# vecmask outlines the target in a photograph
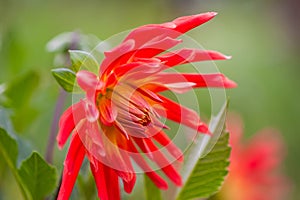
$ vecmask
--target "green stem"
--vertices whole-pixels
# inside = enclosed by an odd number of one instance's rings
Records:
[[[24,198],[24,200],[28,200],[30,199],[28,193],[28,191],[26,191],[23,185],[22,179],[21,178],[18,173],[18,170],[17,169],[8,157],[6,153],[3,151],[2,150],[2,154],[8,165],[8,166],[11,170],[11,171],[15,178],[19,187]]]

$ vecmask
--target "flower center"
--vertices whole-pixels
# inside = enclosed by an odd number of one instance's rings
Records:
[[[145,113],[138,122],[140,124],[144,126],[146,126],[150,124],[151,123],[151,119],[148,113]]]

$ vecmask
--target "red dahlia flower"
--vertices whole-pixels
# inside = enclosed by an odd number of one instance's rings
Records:
[[[228,118],[228,129],[230,132],[230,143],[232,147],[230,162],[229,174],[221,190],[218,195],[219,199],[230,200],[277,200],[288,199],[287,196],[290,184],[286,177],[279,171],[283,160],[284,145],[279,135],[278,131],[269,128],[258,132],[251,139],[246,142],[242,141],[243,129],[243,124],[240,118],[235,115],[230,115]]]
[[[179,186],[182,184],[181,176],[158,146],[164,147],[174,159],[180,162],[183,158],[182,152],[170,139],[163,130],[167,128],[159,119],[163,117],[185,125],[202,133],[208,133],[209,131],[205,123],[201,121],[197,113],[165,97],[158,93],[167,90],[182,93],[194,88],[203,87],[216,87],[227,88],[234,87],[235,83],[226,78],[223,74],[218,73],[214,74],[180,74],[163,72],[167,69],[177,65],[194,62],[209,60],[221,60],[229,58],[215,51],[207,51],[195,49],[183,49],[172,52],[162,53],[182,42],[177,37],[194,28],[208,21],[217,14],[212,12],[178,18],[171,22],[160,24],[152,24],[139,27],[130,32],[120,45],[105,53],[105,57],[100,66],[98,74],[83,70],[77,73],[77,84],[86,92],[86,97],[66,110],[60,120],[60,129],[57,138],[60,149],[65,144],[68,137],[73,132],[69,149],[64,163],[63,176],[58,199],[68,199],[74,185],[84,157],[87,156],[98,190],[98,195],[102,200],[109,199],[120,199],[119,178],[123,181],[124,189],[127,193],[131,192],[135,184],[136,176],[130,158],[137,164],[159,189],[167,189],[167,182],[153,170],[147,162],[147,158],[158,166],[173,183]]]

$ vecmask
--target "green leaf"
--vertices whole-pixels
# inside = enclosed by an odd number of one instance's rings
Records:
[[[56,169],[47,164],[37,152],[33,152],[30,157],[23,161],[19,170],[19,174],[24,184],[28,189],[33,200],[41,200],[53,190],[55,189],[56,183],[56,179],[57,175],[56,173]]]
[[[19,175],[16,165],[17,158],[18,154],[18,148],[16,140],[14,139],[10,136],[8,134],[4,129],[0,127],[0,154],[7,164],[15,178],[21,190],[24,199],[28,199],[28,193],[26,189],[24,187],[20,176]]]
[[[88,52],[79,50],[69,50],[71,62],[72,62],[72,66],[74,70],[75,71],[77,72],[78,70],[83,69],[94,72],[98,72],[97,71],[99,67],[99,64],[92,54]]]
[[[151,199],[160,200],[163,198],[161,196],[161,192],[157,187],[151,180],[147,175],[144,175],[144,184],[145,190],[146,200],[153,200]]]
[[[76,76],[75,72],[67,68],[56,68],[58,69],[53,69],[51,70],[54,77],[59,84],[64,90],[68,92],[72,92],[73,90],[74,83],[76,78]]]
[[[22,162],[20,169],[18,169],[16,165],[18,154],[18,146],[16,140],[11,137],[4,129],[0,127],[0,154],[3,159],[7,164],[14,176],[21,190],[24,200],[41,200],[55,188],[56,182],[56,169],[48,165],[41,157],[37,152],[33,152],[31,156]]]
[[[225,127],[224,125],[227,105],[225,105],[220,112],[216,117],[212,119],[210,125],[210,129],[213,133],[212,137],[207,136],[200,138],[204,141],[204,145],[200,142],[196,143],[191,149],[187,162],[187,164],[184,169],[185,174],[183,174],[183,178],[185,183],[181,190],[177,191],[177,200],[184,200],[198,198],[206,198],[212,195],[218,191],[220,187],[223,182],[225,177],[228,173],[229,159],[231,149],[228,145],[229,141],[229,133],[225,132]],[[207,148],[205,150],[204,146]],[[200,157],[204,155],[204,157]]]
[[[0,153],[8,165],[10,169],[16,170],[16,163],[18,154],[18,150],[17,143],[12,137],[10,137],[6,131],[0,127]]]

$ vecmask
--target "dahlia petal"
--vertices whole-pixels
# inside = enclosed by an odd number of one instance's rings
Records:
[[[75,127],[75,123],[79,121],[84,118],[84,112],[81,111],[83,111],[81,102],[74,104],[67,109],[63,114],[60,119],[59,124],[59,130],[58,134],[56,138],[58,143],[59,148],[62,149],[68,138]],[[75,118],[74,116],[75,114]]]
[[[195,15],[187,16],[180,17],[174,20],[173,21],[174,24],[176,24],[176,26],[175,30],[179,32],[184,33],[192,29],[205,23],[217,15],[217,13],[215,12],[206,12],[208,13],[203,13]]]
[[[158,174],[153,171],[149,171],[151,172],[145,172],[145,173],[152,181],[158,188],[162,190],[166,190],[168,189],[168,185],[167,182],[164,181]]]
[[[127,132],[127,131],[122,124],[117,121],[115,121],[115,125],[118,130],[128,139],[126,140],[129,140],[129,136]]]
[[[106,57],[105,58],[101,64],[99,70],[99,74],[104,74],[104,72],[108,71],[108,72],[112,71],[114,64],[118,62],[120,64],[126,63],[126,62],[131,56],[131,54],[128,55],[127,53],[132,51],[135,45],[135,41],[133,40],[126,40],[126,41],[122,43],[110,51],[104,53]],[[129,56],[124,56],[127,55]]]
[[[105,56],[108,58],[114,58],[111,60],[114,60],[119,57],[125,53],[132,51],[135,45],[135,41],[133,40],[128,40],[125,42],[121,43],[121,44],[110,51],[104,52]]]
[[[101,116],[100,118],[102,123],[105,125],[109,126],[113,124],[113,123],[116,119],[118,114],[116,109],[112,101],[110,100],[105,100],[100,102],[99,108],[101,112]]]
[[[82,163],[85,155],[85,149],[81,142],[80,137],[76,134],[74,134],[72,138],[68,153],[64,162],[64,167],[63,172],[62,181],[57,200],[65,200],[69,199],[70,196],[73,188]]]
[[[98,80],[96,75],[95,74],[85,70],[79,70],[76,75],[77,81],[79,85],[84,91],[88,91],[94,88],[98,84]]]
[[[142,152],[146,153],[146,154],[150,159],[154,161],[154,157],[151,151],[145,142],[146,141],[142,138],[138,138],[132,137],[135,142],[139,147],[142,151]]]
[[[116,126],[121,133],[125,136],[126,136],[127,140],[129,140],[129,134],[130,136],[141,137],[146,137],[147,135],[145,133],[145,127],[141,125],[136,123],[131,119],[126,119],[124,116],[123,119],[119,119],[119,121],[116,121]]]
[[[159,63],[154,63],[144,64],[137,67],[129,74],[128,73],[126,79],[139,80],[144,79],[163,70],[166,68],[160,63],[162,62],[157,62]]]
[[[177,171],[170,163],[161,152],[153,142],[149,139],[144,139],[146,145],[147,145],[151,152],[154,152],[155,158],[155,160],[154,160],[157,164],[162,170],[176,185],[181,186],[182,184],[181,176],[180,175]]]
[[[192,89],[196,84],[191,82],[178,82],[176,83],[172,83],[164,84],[165,87],[174,92],[177,93],[181,94],[186,92]]]
[[[128,154],[123,151],[120,151],[120,157],[118,158],[116,158],[118,165],[122,165],[126,167],[122,168],[124,167],[121,167],[122,170],[115,170],[119,177],[124,181],[128,183],[129,183],[135,179],[136,178],[135,175],[134,170],[133,168]],[[122,160],[120,163],[117,161]]]
[[[98,162],[98,169],[96,169],[92,164],[91,167],[92,171],[95,178],[97,188],[98,192],[98,197],[102,200],[120,200],[120,192],[118,178],[117,174],[115,173],[114,169],[111,168],[105,165],[100,162]]]
[[[199,116],[196,112],[177,103],[163,96],[158,94],[158,95],[163,101],[164,102],[159,104],[166,110],[164,110],[163,111],[161,107],[156,107],[154,108],[159,114],[163,116],[166,111],[166,116],[163,117],[165,117],[178,123],[184,124],[185,125],[198,131],[199,132],[205,133],[209,133],[209,130],[206,124],[201,121]]]
[[[166,148],[171,155],[179,161],[182,162],[184,157],[183,158],[183,153],[181,151],[163,131],[161,131],[154,135],[153,138],[159,143]]]
[[[171,22],[169,22],[161,24],[151,24],[142,26],[135,29],[131,32],[128,35],[124,41],[131,40],[135,40],[136,42],[136,46],[134,47],[138,48],[149,41],[150,40],[158,36],[176,38],[180,36],[181,34],[186,32],[208,21],[216,15],[216,13],[214,12],[209,12],[207,13],[203,13],[201,14],[182,17],[176,19]]]
[[[98,120],[99,116],[99,112],[93,100],[94,100],[93,98],[95,94],[94,92],[87,92],[88,93],[86,95],[87,99],[84,104],[84,107],[86,115],[86,119],[90,122],[94,122]]]
[[[95,180],[98,193],[98,197],[102,200],[109,200],[108,193],[108,189],[107,188],[111,186],[108,186],[105,179],[105,175],[102,164],[101,162],[97,161],[99,163],[95,164],[98,166],[96,166],[92,163],[90,163],[91,170]]]
[[[59,130],[58,134],[56,138],[58,143],[59,148],[62,149],[68,138],[71,133],[75,127],[75,125],[72,112],[72,106],[71,106],[64,112],[60,119],[59,124]]]
[[[190,87],[196,88],[201,87],[232,88],[237,86],[237,84],[222,74],[221,73],[209,74],[194,74],[192,73],[188,74],[168,73],[161,73],[156,75],[155,74],[155,78],[154,82],[160,82],[158,83],[167,86],[165,87],[159,87],[155,89],[154,88],[155,92],[159,92],[163,91],[171,84],[177,83],[178,81],[182,82],[185,81],[190,83],[194,83],[194,85],[190,85],[187,89],[193,89]]]
[[[117,77],[120,77],[131,71],[135,68],[143,64],[140,62],[129,62],[131,63],[127,63],[123,65],[121,65],[115,68],[114,72]]]
[[[177,171],[172,165],[168,165],[168,166],[162,168],[162,170],[170,179],[174,183],[178,186],[182,186],[182,180],[180,175]]]
[[[183,49],[168,53],[155,57],[161,60],[166,66],[171,67],[182,64],[204,61],[215,60],[226,60],[232,58],[229,56],[227,56],[220,53],[216,51],[208,50],[194,49],[190,49],[187,48]]]
[[[131,181],[134,177],[134,170],[130,161],[130,159],[127,151],[123,149],[127,149],[126,144],[128,140],[114,127],[114,132],[111,130],[104,134],[108,137],[103,137],[104,139],[104,143],[106,151],[106,156],[102,159],[105,163],[109,163],[111,167],[112,166],[115,166],[116,170],[115,171],[120,178],[127,182]]]
[[[153,41],[153,39],[164,38],[168,38],[166,37],[173,38],[177,38],[181,33],[174,31],[175,25],[174,23],[173,26],[164,26],[164,24],[148,24],[150,25],[145,25],[137,28],[130,32],[123,42],[125,42],[129,40],[134,40],[135,42],[135,49],[141,49],[144,45],[146,46],[147,42],[149,45],[149,41]],[[172,22],[171,22],[167,24],[172,24]]]
[[[76,130],[82,142],[89,154],[98,159],[106,155],[102,137],[103,133],[101,131],[99,127],[98,122],[94,122],[92,123],[87,120],[82,120],[81,122],[76,125]]]
[[[168,189],[168,185],[167,182],[162,179],[157,173],[152,170],[138,151],[134,145],[131,141],[128,142],[129,146],[129,150],[135,154],[131,154],[131,156],[135,161],[141,168],[141,169],[145,171],[145,173],[153,182],[159,189],[163,189],[164,190]]]
[[[137,175],[133,174],[134,175],[132,179],[129,181],[125,181],[123,178],[123,183],[125,192],[130,193],[131,193],[134,187],[136,180],[136,176]]]
[[[133,73],[145,73],[152,74],[162,69],[161,62],[159,59],[149,58],[147,59],[135,59],[135,61],[133,62],[127,63],[119,66],[114,69],[114,72],[117,78],[118,78],[125,75],[129,75]]]
[[[210,12],[197,15],[188,16],[175,19],[174,21],[162,24],[152,24],[139,27],[128,34],[123,43],[113,49],[109,52],[104,53],[106,57],[100,67],[99,74],[107,74],[111,71],[113,71],[115,64],[121,65],[127,62],[134,57],[152,57],[174,46],[180,42],[180,40],[173,40],[181,35],[181,34],[206,22],[216,15],[216,13]],[[106,75],[102,76],[106,78]]]
[[[153,130],[154,128],[153,133],[157,133],[159,131],[157,130],[166,129],[170,129],[170,128],[158,119],[156,117],[152,117],[154,118],[151,118],[152,123],[155,127],[154,126]],[[149,127],[149,129],[153,129],[151,128]],[[157,129],[158,128],[160,129]]]
[[[102,165],[104,170],[105,180],[108,187],[107,188],[107,192],[109,199],[107,200],[120,200],[120,193],[118,177],[114,169],[111,168],[105,165]]]
[[[108,88],[110,85],[114,85],[118,82],[117,77],[114,71],[111,71],[107,76],[107,78],[105,82],[106,83],[104,88]]]
[[[147,97],[156,102],[162,102],[162,101],[155,93],[150,90],[149,90],[146,88],[138,88],[137,90],[143,95]]]
[[[142,47],[138,47],[138,48],[134,54],[135,57],[150,58],[159,54],[173,47],[182,42],[182,40],[174,39],[169,37],[165,37],[159,36],[157,37],[143,45]],[[159,38],[160,40],[156,39]]]

